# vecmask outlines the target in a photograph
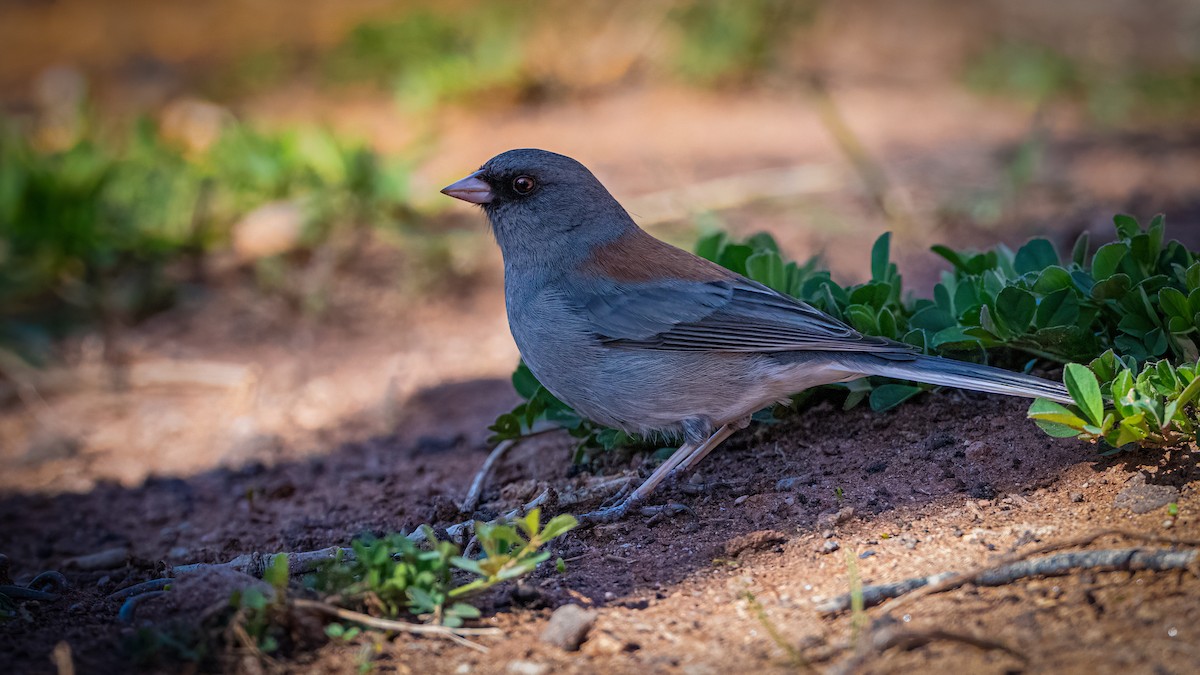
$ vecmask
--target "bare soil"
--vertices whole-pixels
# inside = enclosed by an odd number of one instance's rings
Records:
[[[0,672],[54,672],[52,648],[67,641],[79,672],[182,671],[194,666],[169,659],[138,665],[128,641],[140,626],[191,620],[245,578],[205,578],[142,605],[132,626],[119,623],[110,592],[159,575],[166,564],[226,561],[244,553],[314,549],[347,542],[357,534],[407,530],[425,521],[441,528],[465,518],[455,507],[486,454],[487,423],[517,400],[506,378],[518,356],[505,327],[499,265],[476,215],[462,210],[437,222],[457,226],[455,273],[413,284],[427,251],[378,245],[333,282],[328,314],[309,318],[255,284],[251,270],[232,272],[186,294],[180,306],[124,333],[120,350],[135,377],[120,388],[82,374],[103,370],[98,340],[85,336],[62,347],[68,386],[0,412],[0,546],[18,583],[48,568],[64,571],[72,587],[57,603],[24,605],[22,618],[1,625]],[[946,391],[923,396],[888,414],[842,409],[833,396],[776,425],[742,431],[699,468],[708,489],[668,488],[656,500],[688,507],[673,517],[640,517],[572,532],[552,547],[567,571],[544,567],[530,580],[483,597],[484,624],[501,627],[505,637],[482,639],[487,655],[439,641],[404,637],[382,642],[370,661],[379,672],[460,673],[651,672],[712,673],[836,668],[849,664],[858,645],[849,616],[821,616],[812,598],[846,592],[852,568],[869,584],[974,567],[1000,555],[1106,528],[1200,539],[1195,447],[1100,457],[1092,445],[1046,437],[1024,418],[1024,402]],[[801,100],[768,92],[756,96],[633,91],[505,116],[447,118],[443,145],[417,178],[417,191],[470,169],[502,146],[547,143],[589,162],[624,200],[716,177],[802,163],[843,166]],[[994,588],[968,587],[914,601],[897,620],[909,631],[948,630],[1002,642],[1020,656],[941,639],[911,649],[891,648],[855,666],[861,672],[1196,672],[1200,667],[1200,580],[1188,573],[1085,573]],[[901,268],[915,288],[927,289],[941,268],[922,248],[933,240],[980,245],[1042,233],[1061,241],[1086,228],[1106,237],[1104,220],[1121,207],[1168,209],[1173,236],[1198,237],[1195,132],[1173,130],[1173,141],[1143,144],[1128,136],[1089,137],[1064,118],[1054,124],[1045,167],[1062,181],[1041,181],[994,231],[954,226],[896,237]],[[1026,130],[1027,115],[943,89],[866,87],[839,93],[897,184],[909,191],[917,214],[935,214],[947,195],[995,183],[1002,162]],[[823,251],[840,280],[862,279],[869,241],[887,227],[846,171],[840,188],[724,210],[725,225],[737,232],[771,229],[795,258]],[[551,487],[562,495],[599,480],[570,466],[570,440],[549,434],[524,443],[500,466],[477,517],[491,517]],[[599,617],[579,652],[564,652],[539,640],[551,611],[567,602],[597,608]],[[346,672],[358,667],[366,638],[292,654],[283,664],[292,672]],[[647,473],[646,456],[612,457],[599,468],[605,476]],[[399,122],[384,104],[366,102],[342,123]],[[114,548],[128,552],[108,569],[81,569],[72,558]],[[655,232],[683,242],[692,230],[665,222]],[[264,116],[280,101],[255,103]],[[1110,537],[1099,546],[1131,545]]]

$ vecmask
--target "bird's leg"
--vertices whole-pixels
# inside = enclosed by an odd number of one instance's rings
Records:
[[[696,466],[714,449],[735,432],[746,428],[752,419],[748,417],[725,425],[719,429],[695,452],[681,462],[672,472],[672,478],[686,476],[689,471]]]
[[[646,499],[657,487],[665,479],[681,466],[691,466],[695,464],[692,458],[698,456],[703,457],[740,427],[733,425],[724,425],[700,444],[686,442],[661,465],[635,490],[621,502],[613,506],[596,510],[579,517],[582,522],[611,522],[620,519]]]

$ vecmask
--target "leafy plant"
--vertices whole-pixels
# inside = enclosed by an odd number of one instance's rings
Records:
[[[337,602],[374,607],[390,618],[406,612],[422,619],[453,627],[480,616],[478,608],[458,599],[530,573],[551,555],[541,549],[549,542],[577,526],[576,518],[565,514],[556,516],[541,526],[539,509],[534,509],[513,524],[475,523],[475,535],[484,555],[478,559],[464,557],[453,543],[439,539],[426,525],[425,534],[432,547],[426,550],[403,535],[391,535],[377,539],[362,539],[352,542],[353,559],[345,560],[340,556],[310,578],[310,586],[319,592],[336,596]],[[469,580],[460,584],[455,570],[468,573]]]
[[[1141,367],[1131,358],[1120,359],[1111,350],[1092,361],[1089,366],[1067,364],[1064,379],[1075,405],[1068,407],[1043,399],[1036,400],[1029,409],[1029,416],[1048,434],[1058,437],[1073,437],[1102,441],[1113,448],[1134,444],[1168,446],[1194,439],[1198,421],[1195,400],[1200,392],[1200,362],[1176,367],[1166,360],[1145,363]]]
[[[247,212],[270,201],[287,199],[301,205],[307,230],[300,244],[319,246],[340,230],[399,226],[408,218],[407,165],[384,158],[360,144],[351,143],[320,130],[295,129],[268,133],[233,123],[214,144],[204,150],[186,151],[163,139],[154,125],[142,120],[126,134],[100,134],[93,124],[84,124],[80,137],[62,147],[46,148],[0,123],[0,347],[36,362],[52,338],[82,323],[106,326],[138,319],[170,304],[179,275],[169,272],[174,263],[197,260],[207,250],[225,243],[234,224]]]
[[[1039,400],[1030,413],[1047,431],[1120,445],[1136,442],[1170,444],[1194,435],[1194,364],[1200,355],[1196,340],[1200,330],[1200,260],[1179,242],[1165,240],[1165,218],[1156,215],[1144,229],[1133,216],[1119,215],[1114,218],[1117,240],[1090,251],[1088,235],[1079,236],[1068,256],[1061,256],[1050,241],[1036,237],[1014,251],[1001,244],[985,252],[957,251],[941,245],[932,249],[953,265],[935,286],[932,297],[920,298],[904,292],[901,275],[890,258],[890,235],[884,234],[872,245],[869,281],[842,287],[815,258],[802,263],[785,260],[771,236],[760,233],[738,243],[720,231],[701,238],[695,250],[699,255],[772,288],[802,300],[866,333],[904,342],[924,352],[962,359],[997,359],[1007,365],[1035,363],[1027,357],[1063,364],[1089,362],[1099,380],[1095,388],[1085,386],[1079,364],[1068,368],[1068,387],[1077,404],[1074,410]],[[513,383],[526,402],[496,422],[497,438],[513,438],[530,432],[538,423],[558,424],[586,442],[603,438],[602,448],[619,447],[632,439],[588,423],[547,392],[525,368],[518,367]],[[879,412],[896,406],[928,387],[871,378],[836,386],[848,390],[847,408],[865,399]]]

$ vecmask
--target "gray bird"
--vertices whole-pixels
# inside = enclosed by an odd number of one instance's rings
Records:
[[[864,335],[811,306],[655,238],[643,231],[586,167],[569,157],[537,149],[516,149],[491,158],[481,169],[443,189],[442,193],[484,207],[504,259],[506,305],[510,329],[526,365],[549,391],[591,421],[637,434],[682,437],[684,444],[622,503],[583,516],[588,521],[617,520],[642,501],[670,474],[683,475],[735,431],[745,427],[756,411],[810,387],[878,376],[1008,395],[1072,402],[1063,385],[1000,369],[920,354],[908,345]]]

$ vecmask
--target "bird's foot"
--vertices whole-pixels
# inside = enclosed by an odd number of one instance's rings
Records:
[[[611,523],[622,519],[642,503],[643,498],[634,493],[613,506],[603,507],[577,517],[581,524],[590,524]]]

